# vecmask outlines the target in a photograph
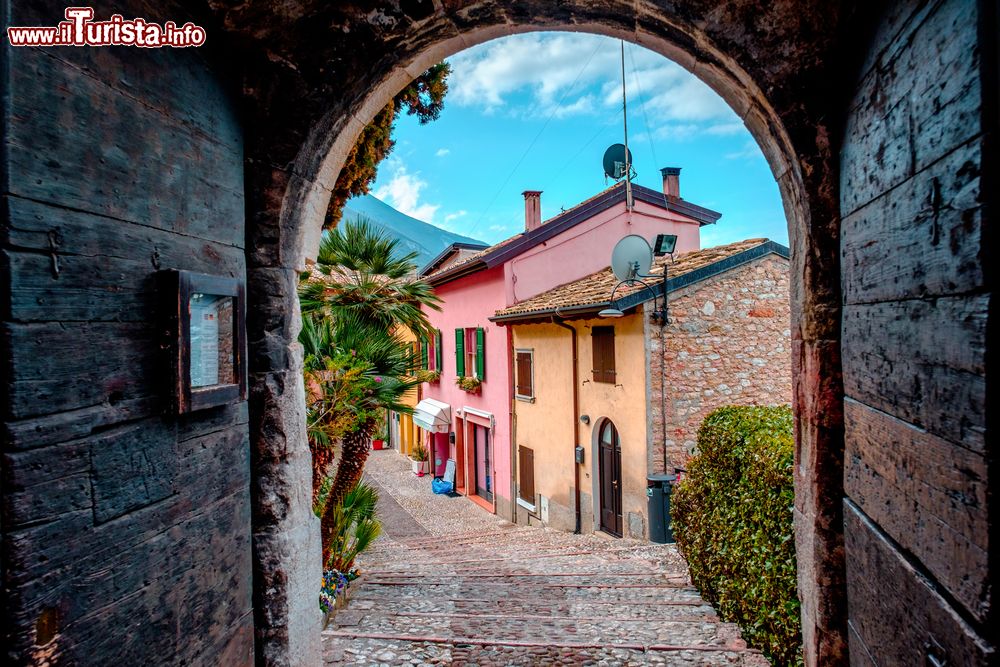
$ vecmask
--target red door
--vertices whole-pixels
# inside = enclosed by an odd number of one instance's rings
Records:
[[[601,530],[618,537],[622,536],[622,524],[621,465],[621,446],[618,432],[611,421],[605,421],[600,431],[599,448],[600,524]]]

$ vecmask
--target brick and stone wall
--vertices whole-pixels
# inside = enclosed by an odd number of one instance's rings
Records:
[[[666,472],[672,472],[674,466],[683,467],[695,448],[698,428],[709,412],[726,405],[769,405],[790,403],[792,395],[789,288],[789,260],[772,254],[669,294],[670,322],[660,337],[660,326],[646,318],[646,332],[650,348],[648,364],[650,444],[647,465],[651,472],[664,472],[664,447],[666,451]],[[665,396],[666,420],[662,419]]]

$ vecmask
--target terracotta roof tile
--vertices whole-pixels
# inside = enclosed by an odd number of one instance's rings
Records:
[[[619,282],[609,267],[579,280],[559,286],[502,310],[496,312],[495,318],[504,318],[514,315],[523,315],[556,309],[603,305],[607,303],[612,291]],[[669,265],[669,277],[675,278],[691,272],[768,242],[766,238],[757,238],[690,252],[679,256]],[[630,287],[622,287],[616,293],[617,299],[644,289],[640,284]],[[666,257],[655,258],[651,273],[661,274]]]

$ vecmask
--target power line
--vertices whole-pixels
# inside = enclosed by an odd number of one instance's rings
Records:
[[[588,67],[593,58],[603,45],[599,40],[597,46],[591,54],[571,84],[564,93],[545,121],[542,127],[525,150],[477,220],[469,229],[468,234],[470,235],[477,229],[512,177],[544,132],[549,123],[559,110],[567,97]]]
[[[641,86],[638,85],[638,77],[633,50],[629,49],[629,57],[632,69],[632,73],[633,77],[636,82],[636,88],[640,103],[640,108],[642,112],[649,145],[655,166],[660,164],[656,155],[655,144],[651,132],[649,120],[646,110],[646,102],[643,96]],[[668,207],[667,194],[661,190],[665,207]]]

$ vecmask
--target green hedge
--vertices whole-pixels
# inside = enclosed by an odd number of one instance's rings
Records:
[[[686,476],[673,492],[671,510],[676,543],[688,562],[694,584],[725,620],[739,624],[749,645],[761,649],[775,665],[801,664],[801,639],[792,517],[794,440],[792,411],[788,406],[770,407],[724,407],[709,414],[698,431],[698,452],[689,463]]]

